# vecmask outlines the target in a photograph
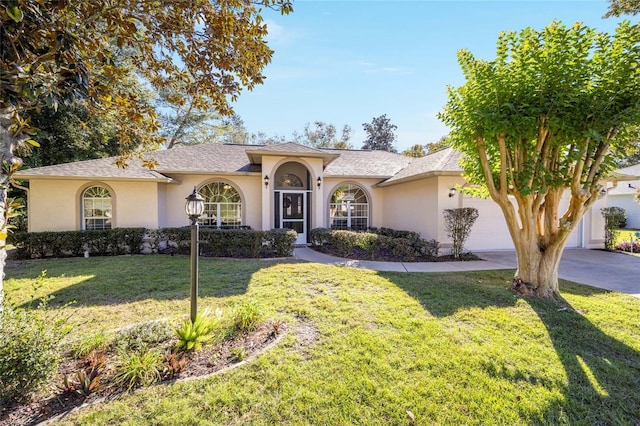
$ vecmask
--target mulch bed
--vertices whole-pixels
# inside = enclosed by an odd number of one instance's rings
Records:
[[[0,426],[34,425],[51,420],[69,413],[74,410],[105,401],[112,400],[128,392],[111,384],[114,374],[113,369],[108,367],[110,363],[106,362],[101,381],[104,385],[86,398],[75,392],[64,392],[55,385],[62,384],[62,377],[71,372],[78,371],[84,367],[84,360],[66,358],[61,362],[57,379],[46,387],[45,391],[34,397],[28,404],[17,404],[6,407],[0,407]],[[266,322],[255,330],[217,345],[205,345],[201,351],[191,351],[184,354],[187,360],[183,370],[172,379],[158,382],[154,385],[161,385],[183,380],[202,378],[236,366],[251,360],[264,351],[279,341],[287,332],[287,324],[280,324],[276,327],[273,322]],[[238,360],[233,356],[233,352],[240,349],[244,355],[243,361]],[[172,340],[163,346],[171,347],[176,340]],[[116,355],[112,353],[107,355],[112,357]]]

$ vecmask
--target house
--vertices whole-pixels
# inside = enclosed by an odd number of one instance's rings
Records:
[[[17,178],[28,182],[28,220],[30,232],[133,227],[159,228],[184,226],[189,223],[184,210],[185,199],[195,187],[205,199],[205,211],[200,221],[201,225],[228,228],[249,226],[254,229],[289,228],[298,231],[298,243],[307,243],[310,229],[318,227],[352,228],[385,227],[419,232],[426,239],[436,239],[445,248],[450,245],[445,229],[442,210],[463,207],[476,207],[480,212],[465,248],[475,251],[514,248],[502,214],[494,201],[475,198],[451,189],[465,184],[458,162],[460,153],[452,149],[445,149],[421,158],[413,158],[383,151],[316,149],[293,143],[263,146],[253,145],[210,144],[177,148],[149,153],[159,164],[155,170],[149,170],[134,162],[126,169],[116,168],[113,157],[37,168],[20,171]],[[603,240],[603,221],[597,205],[585,216],[568,242],[568,247],[601,247]]]
[[[636,200],[636,195],[640,186],[640,179],[635,179],[621,180],[614,186],[608,190],[608,205],[612,207],[620,207],[624,209],[627,215],[626,228],[640,229],[640,205]],[[618,174],[632,176],[640,176],[640,164],[621,169]]]

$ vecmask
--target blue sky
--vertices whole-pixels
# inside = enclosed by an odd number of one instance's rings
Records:
[[[251,91],[244,91],[234,106],[236,113],[242,117],[249,132],[290,137],[294,131],[302,132],[306,123],[321,121],[333,124],[339,129],[345,124],[350,125],[354,131],[350,142],[358,149],[366,137],[361,125],[384,113],[398,127],[396,147],[401,151],[414,144],[434,142],[449,131],[435,116],[446,104],[446,85],[461,86],[464,82],[456,57],[458,49],[467,48],[478,58],[490,60],[494,58],[498,34],[504,30],[520,30],[527,27],[541,29],[556,19],[567,25],[580,21],[601,31],[613,32],[619,19],[602,19],[608,8],[607,0],[578,1],[359,1],[296,0],[293,14],[285,16],[267,11],[264,15],[269,27],[269,45],[275,51],[271,63],[264,69],[265,83]]]

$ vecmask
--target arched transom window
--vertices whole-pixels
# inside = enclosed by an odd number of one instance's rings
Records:
[[[287,188],[300,188],[304,187],[302,180],[296,175],[292,173],[284,173],[278,177],[278,181],[276,182],[276,186],[280,188],[280,187]]]
[[[93,186],[86,189],[82,195],[82,230],[112,229],[112,196],[107,188],[100,186]]]
[[[336,229],[354,229],[363,230],[369,228],[369,204],[367,196],[363,189],[359,186],[354,184],[346,184],[338,187],[331,196],[330,205],[330,227]]]
[[[233,186],[225,182],[217,181],[203,186],[199,191],[200,195],[204,198],[205,209],[203,214],[200,218],[200,224],[203,226],[217,227],[222,229],[237,228],[242,225],[242,206],[240,194]]]

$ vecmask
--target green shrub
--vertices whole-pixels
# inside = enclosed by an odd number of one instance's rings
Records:
[[[0,405],[12,401],[25,402],[45,384],[56,371],[61,357],[59,345],[63,337],[69,330],[66,317],[62,317],[47,308],[47,300],[43,299],[37,308],[18,309],[7,304],[3,308],[0,314],[0,384]]]
[[[161,380],[164,367],[163,361],[163,357],[159,352],[146,350],[139,352],[122,352],[120,360],[116,368],[116,373],[114,377],[114,383],[118,386],[130,390],[138,386],[148,386],[156,382]]]
[[[342,257],[350,257],[353,253],[353,249],[357,247],[365,251],[370,259],[374,259],[383,250],[390,250],[394,255],[410,261],[423,257],[433,259],[437,258],[440,244],[434,240],[422,240],[417,232],[398,230],[386,228],[370,228],[368,232],[359,232],[353,231],[321,228],[317,228],[310,231],[310,238],[313,246],[317,248],[325,246],[335,248]]]
[[[455,258],[459,258],[463,251],[464,242],[466,241],[471,231],[473,225],[479,216],[477,208],[467,207],[468,208],[445,209],[443,213],[445,221],[445,227],[448,237],[452,239],[452,253]]]
[[[197,314],[194,323],[189,319],[184,321],[181,327],[174,330],[179,339],[175,347],[181,350],[201,350],[203,344],[210,341],[216,336],[212,335],[217,328],[218,318],[210,316],[208,311],[206,309],[205,311]]]
[[[331,243],[339,252],[341,256],[346,257],[351,256],[356,240],[356,233],[352,231],[340,230],[332,230],[330,234],[331,236]]]
[[[619,207],[608,207],[600,209],[605,221],[605,249],[610,250],[614,249],[616,238],[614,230],[626,226],[626,213],[624,209]]]
[[[370,227],[368,231],[379,235],[384,236],[395,239],[398,238],[403,238],[412,241],[417,241],[421,239],[419,233],[413,231],[401,230],[397,230],[389,228],[383,227],[378,228],[374,227]]]
[[[330,236],[331,230],[327,228],[315,228],[310,231],[310,236],[309,236],[311,244],[313,247],[317,248],[322,246],[330,241]]]
[[[356,241],[356,245],[360,248],[366,251],[370,259],[374,260],[376,253],[386,244],[388,244],[387,237],[379,235],[374,233],[370,233],[364,232],[357,235]]]
[[[139,254],[145,232],[145,228],[115,228],[107,230],[74,231],[52,232],[17,233],[12,236],[12,240],[17,249],[17,256],[21,258],[69,257],[83,256],[86,249],[90,255],[99,256],[129,254]]]

